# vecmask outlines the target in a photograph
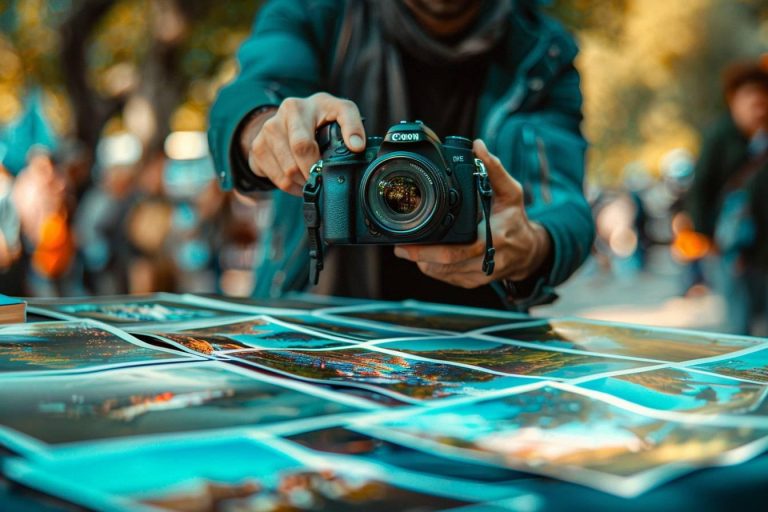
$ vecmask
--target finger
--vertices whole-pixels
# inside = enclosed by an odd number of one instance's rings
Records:
[[[450,274],[472,274],[481,273],[484,259],[483,256],[478,256],[457,263],[447,264],[426,262],[426,264],[432,273],[449,275]]]
[[[318,109],[323,118],[316,126],[333,121],[337,121],[341,128],[343,138],[345,143],[350,150],[354,152],[362,152],[365,148],[366,141],[364,128],[359,110],[356,104],[352,101],[341,99],[328,95],[321,96]]]
[[[288,143],[288,138],[283,135],[282,131],[275,133],[275,131],[279,129],[275,128],[269,133],[264,142],[269,148],[272,155],[276,161],[282,175],[298,186],[303,187],[307,178],[303,175],[299,165],[294,158],[292,151]]]
[[[523,189],[519,182],[512,177],[504,167],[499,158],[492,154],[488,149],[485,143],[480,139],[476,139],[473,144],[473,150],[475,154],[485,165],[491,186],[493,190],[495,198],[512,202],[523,202]]]
[[[399,257],[413,261],[446,264],[453,264],[484,254],[484,242],[479,240],[471,244],[451,245],[418,245],[396,246],[395,254]]]
[[[260,173],[269,179],[277,188],[293,195],[300,196],[303,188],[289,177],[282,173],[280,165],[267,144],[262,142],[257,139],[249,156],[249,165],[255,172],[260,171]]]
[[[313,124],[314,118],[307,118],[306,111],[297,106],[294,113],[289,112],[286,116],[286,131],[288,135],[288,145],[294,160],[304,178],[308,180],[310,168],[320,159],[320,153],[319,148],[315,139],[315,132]]]
[[[446,274],[434,271],[431,267],[429,263],[418,263],[419,269],[426,275],[430,277],[447,283],[456,286],[468,289],[476,288],[490,282],[485,274],[479,273],[456,274],[450,273]]]

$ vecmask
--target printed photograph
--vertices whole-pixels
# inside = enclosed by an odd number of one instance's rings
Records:
[[[62,377],[34,377],[4,380],[0,400],[0,424],[48,444],[68,443],[143,435],[245,426],[257,426],[359,410],[347,401],[328,400],[328,393],[308,394],[275,379],[259,376],[246,370],[236,371],[226,364],[211,362],[150,366]]]
[[[705,414],[740,414],[762,416],[768,415],[768,386],[750,383],[706,373],[696,372],[680,368],[666,368],[619,375],[580,383],[579,387],[585,388],[609,394],[636,404],[654,409]]]
[[[446,338],[448,337],[384,342],[375,346],[437,360],[471,365],[481,368],[509,374],[527,376],[536,376],[559,379],[573,379],[595,374],[648,366],[646,362],[606,357],[597,355],[562,352],[524,347],[500,341],[467,337]]]
[[[394,338],[417,337],[427,335],[422,331],[412,330],[405,327],[380,325],[380,326],[354,322],[347,319],[330,315],[326,316],[306,315],[273,315],[273,317],[284,322],[301,326],[332,336],[339,336],[355,340],[364,341]]]
[[[173,328],[159,328],[145,331],[148,334],[155,335],[198,353],[206,354],[256,348],[265,349],[317,349],[334,348],[354,344],[355,340],[347,340],[339,338],[329,338],[320,333],[314,334],[310,331],[293,329],[285,324],[272,321],[267,317],[256,317],[243,320],[199,323],[196,327]]]
[[[262,308],[266,310],[273,309],[286,309],[312,311],[322,308],[349,306],[355,304],[369,304],[367,300],[318,295],[307,293],[288,293],[278,298],[264,298],[224,296],[214,294],[188,295],[190,302],[203,302],[212,301],[223,306],[241,306],[252,307],[256,309]]]
[[[761,383],[768,383],[768,348],[731,358],[725,358],[697,365],[692,367],[693,368],[711,372],[731,377],[753,381]]]
[[[575,320],[561,320],[553,319],[536,325],[489,330],[486,334],[511,340],[539,344],[545,347],[575,349],[599,354],[627,356],[667,362],[680,362],[721,355],[745,349],[760,343],[759,339],[707,333],[698,333],[669,330],[660,330],[638,326],[614,325]]]
[[[38,300],[29,301],[32,311],[50,315],[59,318],[89,318],[117,325],[178,322],[202,319],[209,319],[234,316],[234,313],[218,309],[189,304],[180,299],[174,301],[171,294],[158,294],[148,296],[103,298],[89,297],[78,299],[58,299],[54,301]]]
[[[56,489],[83,505],[99,508],[119,503],[126,506],[141,504],[174,511],[207,510],[269,512],[341,512],[363,510],[375,512],[426,512],[458,508],[472,502],[454,497],[461,492],[441,493],[417,482],[390,483],[387,473],[369,465],[362,466],[346,458],[329,463],[303,457],[301,447],[282,441],[269,439],[261,440],[244,437],[201,440],[173,441],[142,446],[132,452],[108,447],[95,453],[46,459],[33,467],[25,461],[15,461],[11,466],[25,484],[45,489],[46,482],[57,481]],[[136,464],[137,454],[144,463]]]
[[[466,332],[498,325],[513,324],[517,322],[529,322],[531,317],[512,315],[483,315],[478,312],[470,312],[463,308],[437,307],[432,307],[426,304],[411,304],[402,306],[392,305],[383,305],[377,308],[361,308],[357,310],[329,311],[333,316],[337,316],[372,321],[406,327],[435,331]]]
[[[686,470],[715,463],[727,452],[765,439],[768,428],[729,427],[667,421],[639,414],[580,393],[547,386],[521,393],[479,400],[473,403],[424,409],[414,413],[385,416],[374,424],[352,427],[423,450],[542,474],[590,486],[620,495],[634,495]],[[761,445],[748,455],[755,456],[763,449]]]
[[[190,360],[194,357],[183,353],[153,348],[127,334],[108,330],[94,323],[86,321],[72,321],[70,322],[46,322],[0,326],[0,377],[34,372],[91,370],[99,368],[162,362],[174,360]]]
[[[351,347],[332,350],[304,351],[300,350],[282,351],[247,351],[231,353],[228,357],[294,377],[338,385],[361,385],[388,393],[393,393],[402,399],[419,401],[432,400],[454,396],[472,396],[534,382],[535,379],[502,376],[460,366],[432,362],[410,357],[360,348]]]
[[[484,464],[475,464],[470,461],[461,461],[448,457],[442,457],[438,451],[427,452],[419,450],[372,435],[342,427],[332,427],[295,434],[285,438],[313,450],[328,453],[351,456],[365,460],[418,472],[450,478],[469,480],[475,482],[513,486],[516,478],[531,478],[528,474],[502,467],[491,467]]]

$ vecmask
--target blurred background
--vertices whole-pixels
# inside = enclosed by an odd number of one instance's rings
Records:
[[[250,29],[261,2],[252,0],[0,0],[0,293],[34,296],[88,295],[161,291],[218,293],[247,297],[254,285],[252,269],[271,210],[267,199],[255,200],[219,191],[205,141],[207,111],[219,87],[235,75],[234,53]],[[701,133],[726,111],[721,76],[727,64],[746,58],[758,63],[768,48],[768,0],[555,0],[544,8],[575,32],[582,50],[577,64],[582,74],[587,134],[591,144],[587,192],[598,224],[598,237],[591,260],[561,290],[561,301],[538,311],[542,314],[567,314],[651,324],[721,330],[727,327],[726,308],[706,272],[707,241],[691,235],[682,206],[701,147]]]

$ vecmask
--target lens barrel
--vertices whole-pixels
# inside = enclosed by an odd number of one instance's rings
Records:
[[[375,230],[383,235],[388,236],[404,241],[428,237],[433,232],[441,228],[440,219],[447,213],[449,206],[449,187],[443,172],[439,171],[431,161],[416,153],[408,152],[393,152],[373,161],[366,170],[361,181],[360,194],[360,202]]]

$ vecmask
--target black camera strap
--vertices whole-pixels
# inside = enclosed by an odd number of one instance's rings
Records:
[[[478,193],[485,222],[485,227],[486,231],[485,235],[486,245],[482,268],[483,272],[488,276],[492,275],[495,265],[494,256],[495,258],[495,249],[493,245],[491,225],[490,219],[491,215],[491,205],[493,193],[484,163],[479,159],[475,157],[475,164],[476,170],[474,174],[476,181]]]
[[[316,285],[319,279],[319,275],[323,268],[324,260],[323,246],[320,231],[321,217],[320,212],[319,199],[322,188],[322,175],[323,161],[321,160],[314,164],[311,169],[308,180],[303,189],[303,196],[304,202],[303,213],[308,232],[310,263],[310,270],[309,279],[310,283]]]

